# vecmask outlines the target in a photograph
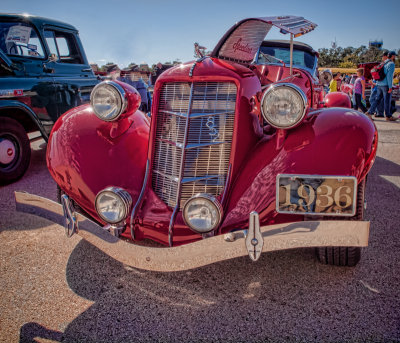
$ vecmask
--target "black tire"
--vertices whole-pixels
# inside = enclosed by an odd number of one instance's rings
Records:
[[[352,267],[358,264],[361,258],[361,247],[320,247],[315,250],[318,259],[321,263],[330,265],[341,266],[347,266]],[[365,179],[358,185],[357,194],[357,204],[356,215],[350,219],[352,220],[364,220],[364,210],[365,188],[366,181]]]
[[[12,118],[0,117],[0,184],[7,184],[17,180],[23,176],[29,166],[31,154],[30,142],[27,133],[21,124]],[[12,158],[8,158],[10,156],[14,156]],[[9,150],[9,156],[8,155]]]

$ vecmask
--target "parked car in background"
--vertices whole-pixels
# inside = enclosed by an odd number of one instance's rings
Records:
[[[30,141],[28,134],[35,131],[47,141],[52,127],[59,117],[68,110],[79,105],[89,102],[91,89],[99,82],[92,72],[88,62],[76,28],[68,24],[54,20],[35,16],[12,14],[0,14],[0,183],[8,183],[16,180],[24,174],[29,165],[30,159]]]
[[[340,88],[341,91],[345,93],[351,98],[353,97],[353,92],[355,80],[357,79],[357,75],[350,75],[347,79],[342,81]]]
[[[361,247],[368,243],[369,222],[363,220],[366,177],[374,161],[377,148],[377,131],[372,121],[362,113],[350,109],[350,98],[340,91],[325,95],[317,68],[319,55],[307,44],[294,42],[294,38],[312,31],[317,25],[301,17],[282,16],[245,19],[235,24],[221,39],[210,55],[169,69],[159,76],[154,88],[151,120],[139,110],[140,98],[134,88],[120,82],[107,81],[96,86],[91,95],[91,105],[84,105],[71,110],[61,117],[52,130],[47,152],[48,169],[59,187],[60,204],[30,194],[16,192],[17,210],[40,215],[64,226],[68,236],[77,233],[120,262],[139,268],[163,271],[185,270],[247,254],[256,261],[262,252],[303,247],[315,247],[319,260],[331,265],[354,266],[360,261]],[[289,41],[263,40],[273,26],[291,37]],[[150,239],[169,247],[162,249],[134,244],[144,239]]]

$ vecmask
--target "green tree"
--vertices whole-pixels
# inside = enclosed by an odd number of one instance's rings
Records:
[[[318,50],[319,54],[319,66],[327,68],[337,67],[346,68],[354,68],[361,63],[381,61],[383,50],[379,49],[375,47],[367,47],[363,45],[357,48],[351,47],[341,48],[343,47],[337,47],[328,49],[326,48],[322,48]],[[400,67],[400,62],[398,58],[396,61],[396,67]]]
[[[355,68],[356,66],[355,64],[350,61],[343,61],[345,62],[340,62],[338,66],[340,68]]]

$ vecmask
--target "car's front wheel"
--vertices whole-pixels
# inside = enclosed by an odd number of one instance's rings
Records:
[[[351,267],[357,265],[361,258],[361,247],[320,247],[316,249],[316,254],[318,259],[321,263],[326,264],[338,266],[349,266]],[[350,219],[352,220],[364,220],[364,209],[365,189],[366,181],[365,179],[358,185],[357,194],[357,206],[356,215]]]
[[[0,184],[5,184],[13,182],[17,180],[24,175],[29,165],[31,155],[30,142],[26,132],[22,125],[14,119],[5,117],[0,117]]]

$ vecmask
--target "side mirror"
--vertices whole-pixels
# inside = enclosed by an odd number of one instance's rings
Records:
[[[52,62],[57,62],[58,60],[58,58],[56,54],[52,53],[51,55],[50,53],[49,60],[47,61]]]

